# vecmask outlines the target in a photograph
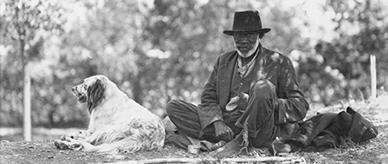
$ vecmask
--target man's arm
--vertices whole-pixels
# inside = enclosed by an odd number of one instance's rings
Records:
[[[204,87],[203,91],[201,95],[201,103],[199,106],[199,115],[201,123],[202,128],[204,128],[214,122],[219,120],[223,121],[222,114],[222,110],[219,104],[218,105],[217,84],[217,76],[219,64],[220,57],[218,57],[210,76]]]
[[[220,105],[219,106],[217,91],[217,77],[220,57],[218,57],[216,63],[213,68],[213,70],[205,86],[201,96],[201,105],[200,103],[198,112],[202,131],[206,127],[212,124],[214,124],[213,125],[215,129],[215,136],[220,137],[224,140],[228,141],[232,139],[233,135],[233,131],[224,123],[222,115],[222,109]],[[202,135],[201,131],[200,137]]]
[[[275,115],[275,122],[279,124],[288,123],[293,123],[302,120],[305,116],[309,107],[309,106],[302,93],[297,82],[296,77],[295,71],[290,59],[285,57],[281,64],[279,71],[279,86],[278,96],[279,98],[277,102],[277,115]]]

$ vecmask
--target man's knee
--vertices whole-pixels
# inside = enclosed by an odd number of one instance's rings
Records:
[[[276,96],[276,87],[271,81],[267,80],[259,80],[253,85],[252,90],[255,95],[256,98],[265,98],[263,99],[269,98],[273,98],[271,97]]]
[[[169,101],[166,106],[166,111],[168,116],[174,115],[174,114],[178,109],[180,105],[179,105],[181,100],[176,99],[172,99],[174,100]]]
[[[166,112],[169,116],[178,114],[180,115],[184,114],[185,115],[189,113],[196,112],[196,106],[183,100],[175,99],[174,99],[167,103],[166,108]]]

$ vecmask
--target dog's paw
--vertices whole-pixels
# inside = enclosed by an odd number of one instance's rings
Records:
[[[69,148],[69,149],[76,150],[83,150],[85,148],[84,143],[84,142],[77,140],[74,139],[69,136],[69,137],[64,138],[67,139],[65,140],[69,142],[67,144]]]
[[[72,143],[70,146],[71,149],[74,150],[80,151],[84,149],[84,146],[80,143]]]
[[[58,149],[65,150],[82,150],[83,148],[83,146],[81,142],[77,142],[79,141],[73,139],[68,136],[64,136],[66,137],[63,137],[59,140],[54,140],[54,144]]]
[[[82,140],[77,140],[70,137],[66,137],[66,139],[69,143],[68,144],[70,148],[70,149],[75,150],[80,150],[89,151],[94,150],[95,145],[94,147],[92,144],[91,144]]]
[[[68,142],[61,140],[54,140],[54,144],[58,149],[65,150],[70,149],[69,144],[68,146]]]

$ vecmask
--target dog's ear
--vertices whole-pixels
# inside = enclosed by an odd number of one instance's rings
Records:
[[[101,101],[104,97],[105,87],[103,83],[100,79],[97,79],[95,82],[95,83],[88,87],[87,92],[88,101],[87,102],[89,112],[91,112]]]

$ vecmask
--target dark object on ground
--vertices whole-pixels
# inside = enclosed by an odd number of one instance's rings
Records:
[[[376,137],[378,133],[377,128],[369,121],[365,119],[362,115],[355,111],[351,107],[347,107],[346,111],[343,111],[337,114],[335,113],[329,113],[319,114],[302,123],[301,124],[299,129],[294,133],[290,137],[282,139],[283,144],[287,144],[291,146],[293,150],[292,151],[298,150],[311,151],[320,151],[335,147],[353,145],[354,143],[358,144],[369,140]],[[276,151],[285,151],[280,149]]]

